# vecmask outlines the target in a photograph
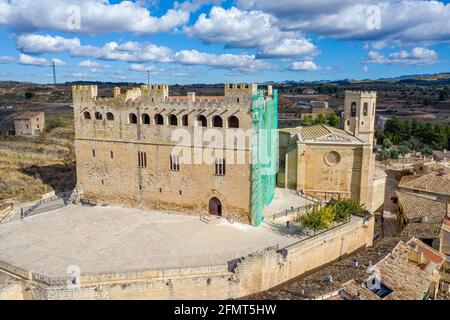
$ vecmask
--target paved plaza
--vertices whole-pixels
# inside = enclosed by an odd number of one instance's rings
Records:
[[[28,270],[48,276],[64,276],[69,266],[79,266],[82,273],[113,272],[160,268],[180,268],[221,264],[256,251],[277,245],[285,246],[301,240],[300,230],[295,228],[286,229],[285,223],[269,221],[258,228],[237,223],[232,224],[225,220],[209,216],[210,223],[205,223],[197,216],[187,216],[119,207],[113,207],[70,205],[70,206],[24,219],[0,225],[0,260]]]

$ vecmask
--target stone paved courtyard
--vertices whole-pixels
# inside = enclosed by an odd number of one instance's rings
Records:
[[[201,221],[199,217],[195,217],[117,207],[93,207],[72,205],[67,207],[21,220],[0,225],[0,261],[4,261],[19,267],[48,276],[65,276],[68,266],[78,265],[83,273],[113,272],[160,268],[180,268],[220,264],[256,251],[277,245],[284,246],[297,242],[301,237],[299,229],[294,228],[286,229],[285,224],[269,221],[258,228],[237,223],[231,224],[225,220],[211,217],[209,224]]]

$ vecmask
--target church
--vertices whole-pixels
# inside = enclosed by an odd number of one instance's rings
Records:
[[[342,117],[342,129],[323,125],[317,125],[306,127],[280,129],[280,168],[277,180],[278,187],[294,190],[323,200],[351,198],[359,202],[372,212],[380,208],[384,202],[386,176],[384,171],[375,169],[375,157],[373,153],[376,104],[376,92],[362,92],[346,91],[345,96],[344,111]]]

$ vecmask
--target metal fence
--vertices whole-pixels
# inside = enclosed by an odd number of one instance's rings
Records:
[[[71,191],[67,192],[63,192],[51,197],[39,200],[30,207],[24,210],[24,208],[21,208],[21,219],[26,218],[26,217],[31,215],[33,211],[34,211],[44,204],[47,203],[59,200],[63,200],[64,201],[64,205],[68,205],[70,202],[70,200],[75,191]]]

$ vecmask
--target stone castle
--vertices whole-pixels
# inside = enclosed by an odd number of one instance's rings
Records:
[[[83,192],[83,198],[98,203],[109,203],[135,207],[193,214],[222,216],[257,226],[263,219],[262,211],[272,200],[276,186],[327,200],[334,198],[353,198],[372,211],[378,209],[384,202],[385,173],[376,171],[373,151],[376,92],[346,92],[342,124],[343,130],[322,125],[283,129],[278,133],[277,92],[268,85],[267,90],[259,90],[256,84],[226,84],[223,96],[199,97],[193,92],[183,96],[170,96],[168,85],[143,86],[122,92],[116,87],[112,98],[98,98],[96,86],[73,86],[73,94],[76,134],[75,138],[78,184]],[[215,129],[228,141],[222,146],[213,145],[202,138],[195,143],[174,139],[181,128],[192,137],[198,136],[198,129]],[[237,143],[235,133],[255,128],[249,143]],[[199,155],[215,153],[211,162],[194,161]],[[238,151],[244,155],[244,162],[235,162]],[[260,134],[260,129],[268,129],[276,134]],[[176,150],[182,147],[183,160]],[[187,154],[190,162],[184,161]]]
[[[146,85],[123,92],[118,88],[114,88],[114,98],[98,98],[96,86],[73,86],[73,99],[75,118],[75,140],[78,183],[85,199],[97,202],[113,203],[150,209],[171,210],[187,213],[218,215],[258,226],[261,221],[262,208],[269,202],[275,187],[275,172],[269,176],[260,174],[257,167],[251,165],[250,159],[262,150],[259,144],[226,143],[223,147],[223,156],[215,158],[211,163],[184,163],[178,154],[174,154],[175,147],[180,147],[179,141],[173,141],[175,130],[183,129],[192,136],[196,134],[195,130],[213,128],[226,136],[237,131],[261,127],[263,121],[275,123],[277,108],[274,104],[277,100],[277,94],[270,86],[264,91],[254,84],[225,85],[225,96],[199,97],[192,92],[184,96],[169,96],[169,87],[165,85]],[[203,141],[199,143],[183,145],[183,152],[188,154],[190,159],[216,148]],[[276,166],[277,139],[267,142],[272,148],[271,166]],[[246,157],[243,163],[233,163],[231,159],[237,150]],[[270,188],[259,187],[261,183],[270,184]],[[272,112],[275,116],[268,118],[268,112]],[[231,152],[231,157],[226,159],[227,152]]]

